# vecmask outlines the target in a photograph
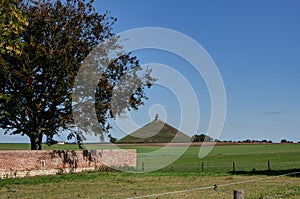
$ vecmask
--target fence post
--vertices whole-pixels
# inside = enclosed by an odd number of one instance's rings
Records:
[[[174,171],[174,164],[173,163],[171,168],[173,173]]]
[[[234,190],[234,199],[244,199],[244,191],[242,190]]]
[[[235,162],[233,160],[232,165],[232,169],[234,173],[235,171]]]
[[[204,162],[202,162],[201,165],[201,171],[204,172]]]
[[[144,162],[142,162],[142,171],[144,171]]]
[[[270,161],[268,159],[268,171],[270,171]]]

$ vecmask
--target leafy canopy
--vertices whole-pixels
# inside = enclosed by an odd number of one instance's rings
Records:
[[[0,52],[3,53],[15,54],[19,55],[21,52],[22,45],[21,38],[21,34],[25,27],[29,25],[27,19],[18,7],[18,2],[15,0],[0,0]]]
[[[93,0],[69,0],[65,1],[41,0],[42,1],[17,2],[17,6],[26,18],[21,35],[22,47],[19,54],[13,54],[2,49],[0,55],[2,60],[0,68],[0,128],[4,129],[5,133],[25,135],[30,138],[31,148],[37,150],[41,149],[41,143],[44,135],[49,139],[61,132],[69,132],[69,138],[75,137],[79,140],[83,138],[83,133],[79,133],[78,128],[74,128],[74,121],[72,115],[72,97],[75,90],[74,81],[81,65],[84,61],[88,54],[101,43],[113,37],[112,28],[117,19],[108,16],[108,13],[100,14],[96,12],[93,6]],[[120,84],[122,77],[126,74],[127,79],[139,79],[137,73],[142,70],[137,59],[129,53],[124,53],[117,58],[110,60],[109,64],[103,72],[96,85],[94,102],[97,116],[97,125],[100,125],[101,131],[93,131],[94,134],[102,135],[110,129],[108,119],[120,114],[125,110],[136,109],[143,104],[143,100],[147,98],[144,92],[145,87],[150,87],[154,80],[150,75],[151,71],[146,70],[142,78],[133,88],[131,84]],[[117,92],[120,97],[124,93],[132,93],[129,98],[124,100],[117,106],[112,106],[113,95],[118,88],[122,88]],[[112,44],[103,50],[110,52],[122,48],[116,44]]]

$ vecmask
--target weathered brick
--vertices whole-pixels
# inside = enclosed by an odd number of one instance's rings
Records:
[[[63,169],[65,173],[66,172],[76,172],[84,170],[90,170],[102,166],[118,167],[119,166],[121,167],[126,165],[132,167],[136,167],[136,150],[134,149],[125,150],[117,149],[107,149],[103,150],[43,150],[39,151],[19,150],[14,150],[0,151],[0,178],[13,177],[23,177],[27,175],[31,176],[36,175],[41,175],[54,174]]]

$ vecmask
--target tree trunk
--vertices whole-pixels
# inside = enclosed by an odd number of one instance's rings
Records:
[[[37,133],[39,134],[32,134],[30,137],[31,146],[31,150],[40,150],[43,148],[41,147],[43,134],[41,133]]]

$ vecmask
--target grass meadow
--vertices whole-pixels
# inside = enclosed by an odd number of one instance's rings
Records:
[[[151,196],[145,198],[232,198],[233,190],[242,189],[245,191],[245,198],[300,198],[300,174],[287,176],[279,176],[283,174],[300,171],[300,144],[250,144],[248,145],[237,145],[215,146],[213,149],[206,157],[199,159],[199,146],[192,146],[187,149],[183,155],[172,164],[153,172],[145,173],[111,172],[106,173],[102,172],[89,172],[76,174],[49,176],[28,177],[23,179],[10,179],[0,180],[0,198],[127,198],[175,191],[195,189],[191,191],[178,192],[174,194],[160,195]],[[159,161],[174,156],[174,152],[180,148],[176,147],[159,156],[151,158],[151,152],[159,150],[160,146],[119,146],[123,148],[133,148],[137,149],[138,155],[138,161],[137,172],[142,170],[141,164],[143,160],[146,169],[148,164],[155,165],[155,161]],[[0,144],[0,150],[13,149],[28,149],[29,145],[25,144]],[[76,149],[76,145],[56,145],[49,147],[44,145],[42,149]],[[88,148],[110,148],[107,146],[103,146],[95,145]],[[216,191],[212,188],[215,183],[220,187]],[[149,156],[140,157],[139,154],[150,154]],[[270,172],[268,169],[268,160],[270,163]],[[235,173],[233,170],[233,161],[235,165]],[[202,163],[204,166],[204,171],[202,171]],[[200,190],[196,188],[204,188],[206,189]]]

